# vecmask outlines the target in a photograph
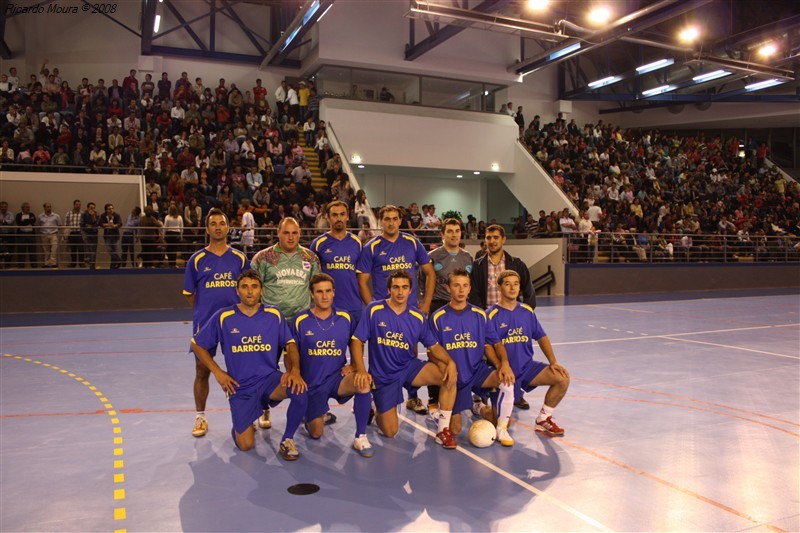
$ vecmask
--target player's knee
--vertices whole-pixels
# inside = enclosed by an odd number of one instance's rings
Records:
[[[570,382],[570,378],[569,374],[565,375],[559,374],[557,374],[557,380],[558,378],[557,384],[561,387],[565,389],[569,387]]]
[[[381,430],[384,436],[388,438],[394,438],[397,434],[399,432],[399,428],[395,427],[393,428],[385,428]]]
[[[321,426],[321,428],[316,428],[309,426],[308,429],[308,434],[311,439],[318,440],[323,436],[324,430]]]
[[[235,438],[235,443],[238,448],[242,451],[248,451],[253,449],[255,443],[253,437],[248,437],[244,435],[237,435]]]

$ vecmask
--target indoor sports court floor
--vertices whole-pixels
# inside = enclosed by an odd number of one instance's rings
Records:
[[[471,448],[462,433],[458,450],[447,451],[433,444],[430,422],[401,408],[401,431],[394,440],[382,439],[373,425],[368,432],[377,454],[371,459],[360,458],[350,447],[354,428],[350,405],[331,407],[339,419],[319,442],[307,439],[301,428],[296,440],[303,457],[289,464],[275,455],[286,412],[280,406],[273,411],[274,429],[259,432],[253,452],[239,452],[232,445],[225,399],[213,381],[208,410],[210,433],[202,439],[191,438],[193,362],[187,351],[190,328],[185,311],[151,316],[162,322],[146,323],[148,313],[98,315],[3,317],[0,344],[0,531],[693,531],[800,530],[800,297],[797,292],[768,292],[666,300],[629,298],[543,299],[537,312],[562,362],[572,373],[572,385],[555,418],[567,431],[564,438],[551,438],[533,431],[533,411],[515,412],[514,447]],[[313,495],[290,495],[288,487],[304,483],[317,484],[321,489]],[[538,390],[526,395],[533,408],[540,406],[544,394]]]

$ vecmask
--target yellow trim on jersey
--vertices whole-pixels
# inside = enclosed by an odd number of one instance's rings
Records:
[[[485,311],[479,308],[475,307],[471,307],[471,310],[474,312],[479,313],[486,321],[486,315]]]
[[[182,292],[183,295],[188,296],[193,295],[194,293],[184,290]]]
[[[228,310],[230,311],[223,312],[220,316],[219,320],[220,324],[221,327],[223,324],[224,319],[230,316],[235,314],[235,310]]]
[[[424,316],[421,314],[413,310],[409,310],[409,313],[417,318],[423,323],[425,322]]]
[[[381,238],[379,237],[377,237],[370,246],[370,249],[371,253],[374,253],[374,249],[376,245],[377,245],[381,242]]]
[[[357,236],[350,232],[347,232],[348,235],[358,243],[359,247],[359,249],[362,249],[363,248],[363,244]]]
[[[418,240],[412,236],[403,234],[401,232],[401,236],[406,239],[411,241],[414,245],[416,251],[416,249]]]
[[[201,251],[201,252],[196,255],[198,256],[195,256],[194,265],[195,270],[199,269],[198,268],[198,263],[206,254],[206,252],[205,251]]]
[[[526,309],[532,313],[534,313],[533,307],[532,309],[529,305],[522,303],[520,303],[520,306]]]
[[[316,241],[316,245],[314,251],[316,252],[319,248],[322,243],[328,238],[327,235],[322,235],[318,241]]]
[[[376,305],[371,309],[370,314],[370,318],[372,318],[372,317],[376,311],[383,309],[384,309],[385,306],[382,304],[378,304],[380,305]]]
[[[499,311],[499,309],[498,308],[494,308],[489,314],[489,319],[493,319],[493,318]]]
[[[351,316],[347,312],[343,311],[336,311],[336,315],[337,315],[341,316],[348,320],[348,322],[352,322]]]
[[[239,256],[242,261],[242,268],[244,268],[247,262],[247,258],[245,254],[242,252],[236,249],[231,247],[230,249],[235,255]]]
[[[295,323],[295,328],[298,332],[299,330],[299,326],[302,320],[306,319],[309,315],[305,313],[296,318]]]
[[[282,316],[279,310],[273,308],[265,307],[264,308],[264,312],[271,313],[275,315],[279,318],[279,322],[281,321],[282,317]]]
[[[446,310],[447,309],[443,308],[439,310],[433,315],[433,321],[434,325],[438,328],[438,326],[437,321],[440,316],[446,313]]]

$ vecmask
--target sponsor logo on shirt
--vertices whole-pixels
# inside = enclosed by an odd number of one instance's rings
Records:
[[[387,327],[385,322],[382,321],[378,323],[378,326],[381,327]]]
[[[210,272],[212,269],[208,266],[206,266],[203,271],[204,272]]]
[[[307,333],[306,331],[305,336],[314,336],[314,334],[311,330],[307,330]]]
[[[500,323],[499,328],[506,328],[509,326],[505,323],[501,322],[501,325]]]
[[[303,261],[302,264],[304,270],[309,270],[311,269],[311,265],[309,262]]]
[[[453,331],[451,330],[453,329],[449,326],[445,326],[443,330],[445,332]]]
[[[329,249],[324,250],[323,254],[324,253],[332,253],[332,250],[328,248]]]
[[[382,251],[377,255],[382,256],[384,256],[388,254],[384,251]]]
[[[235,327],[229,332],[232,334],[236,334],[240,333],[240,332],[237,327],[236,329]]]

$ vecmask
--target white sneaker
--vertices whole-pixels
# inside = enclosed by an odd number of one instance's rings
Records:
[[[270,418],[270,410],[264,410],[262,415],[258,419],[258,426],[262,429],[270,429],[272,424]]]
[[[368,458],[374,456],[374,451],[366,435],[367,434],[362,434],[355,438],[353,443],[353,447],[362,457],[366,457]]]
[[[496,430],[496,439],[502,446],[509,447],[513,446],[515,441],[510,435],[507,428],[497,427]]]
[[[482,409],[487,405],[480,399],[473,402],[471,409],[474,416],[478,418],[482,418]]]

